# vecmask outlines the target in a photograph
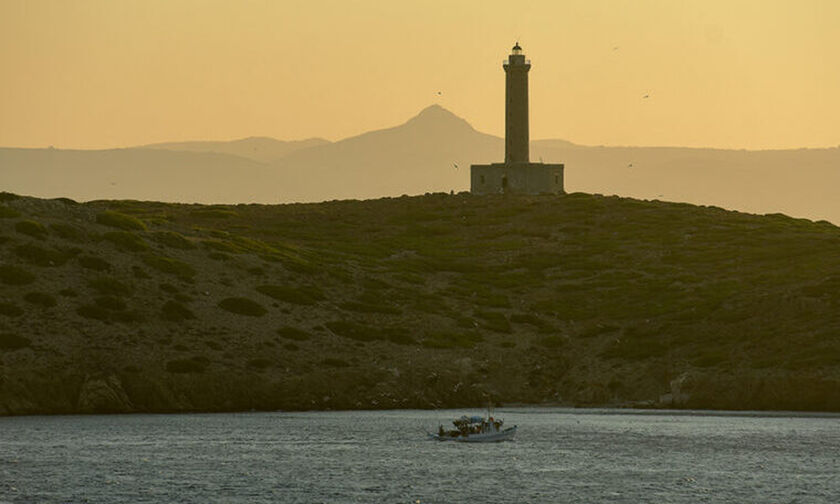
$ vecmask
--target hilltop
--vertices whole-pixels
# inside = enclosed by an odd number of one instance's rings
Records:
[[[513,403],[755,409],[840,410],[840,229],[832,225],[775,215],[757,216],[708,207],[582,194],[513,197],[430,194],[426,196],[311,204],[210,206],[148,202],[47,200],[3,194],[0,208],[0,414],[157,411],[220,411],[262,409],[426,408]]]

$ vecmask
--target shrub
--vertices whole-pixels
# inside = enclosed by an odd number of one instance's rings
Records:
[[[126,296],[131,294],[132,288],[128,285],[112,277],[100,277],[88,282],[89,286],[101,294],[105,295],[122,296]]]
[[[417,343],[406,330],[396,327],[388,327],[380,328],[372,327],[347,321],[332,321],[325,324],[327,328],[337,335],[358,341],[370,341],[379,340],[388,341],[398,344],[412,344]]]
[[[284,349],[290,351],[297,351],[300,349],[299,348],[296,344],[292,343],[287,343],[283,345],[283,347]]]
[[[524,324],[528,324],[537,327],[541,327],[546,323],[537,316],[532,314],[522,313],[515,313],[510,316],[510,322],[515,323]]]
[[[227,298],[219,302],[218,306],[223,309],[232,313],[247,316],[251,316],[255,317],[264,315],[267,311],[263,306],[249,299],[240,297],[234,297],[230,298]]]
[[[66,288],[59,291],[59,294],[64,297],[77,297],[78,293],[73,289],[69,288]]]
[[[137,265],[131,267],[132,273],[135,278],[140,279],[149,279],[152,277]]]
[[[198,356],[187,359],[178,359],[167,362],[166,366],[166,370],[171,373],[185,374],[194,373],[201,373],[206,369],[208,362],[206,358]]]
[[[162,256],[151,255],[143,256],[143,261],[149,266],[163,273],[173,275],[185,280],[191,279],[196,273],[194,269],[188,264],[178,260]]]
[[[397,344],[406,345],[415,344],[416,340],[406,331],[401,329],[395,328],[390,328],[386,329],[382,329],[386,339],[391,342]]]
[[[233,259],[233,256],[220,252],[211,252],[207,254],[207,257],[213,260],[220,261],[227,261]]]
[[[375,328],[370,327],[346,321],[332,321],[324,324],[327,328],[337,335],[360,341],[371,341],[380,339],[381,335],[379,331]]]
[[[242,252],[240,249],[229,243],[225,241],[215,240],[206,240],[202,242],[203,246],[208,249],[214,251],[229,254],[237,254]]]
[[[325,299],[323,292],[316,287],[296,287],[273,285],[261,285],[256,287],[257,291],[274,299],[292,304],[305,305],[314,305],[317,301]]]
[[[620,331],[621,327],[614,325],[605,325],[599,324],[592,327],[588,328],[584,330],[580,333],[580,337],[585,338],[589,338],[612,332]]]
[[[3,192],[0,192],[0,201],[4,202],[17,200],[21,198],[19,195],[5,191],[1,191]]]
[[[266,358],[256,358],[248,361],[248,366],[257,369],[265,369],[272,366],[275,363],[271,360]]]
[[[325,366],[339,368],[348,367],[351,365],[345,361],[341,359],[335,358],[325,358],[322,362]]]
[[[462,348],[473,348],[476,343],[483,341],[483,337],[479,334],[472,332],[457,333],[451,332],[434,332],[426,335],[425,339],[421,343],[424,347],[443,349],[447,349],[459,347]]]
[[[483,320],[482,327],[495,332],[506,333],[510,333],[512,330],[511,326],[505,315],[501,312],[485,311],[476,311],[474,315]]]
[[[363,313],[397,314],[401,313],[401,309],[383,304],[374,304],[355,302],[346,302],[338,305],[341,309]]]
[[[15,247],[14,252],[16,255],[28,263],[39,266],[46,267],[60,266],[66,263],[79,250],[73,251],[61,251],[53,249],[44,248],[33,243],[29,243]]]
[[[94,299],[95,304],[99,307],[111,311],[121,311],[127,308],[126,302],[117,297],[113,296],[101,296]]]
[[[16,317],[21,315],[25,312],[19,307],[11,303],[4,302],[0,302],[0,315],[11,317]]]
[[[79,256],[78,261],[83,268],[90,269],[96,271],[107,271],[111,269],[111,264],[105,260],[98,257],[92,256]]]
[[[19,267],[11,265],[0,265],[0,282],[9,285],[25,285],[34,282],[36,277],[31,273]]]
[[[146,225],[140,220],[135,217],[111,210],[109,210],[99,213],[96,217],[96,222],[103,225],[125,230],[138,230],[142,231],[146,230]]]
[[[36,221],[30,220],[23,220],[25,221],[20,221],[15,224],[15,230],[19,233],[28,235],[37,239],[43,239],[47,232],[46,228],[43,225]]]
[[[17,211],[4,205],[0,205],[0,218],[12,218],[19,217],[20,213]]]
[[[141,321],[143,316],[138,312],[121,309],[117,310],[111,309],[119,307],[122,301],[116,298],[111,298],[106,301],[104,296],[96,300],[96,304],[92,304],[80,306],[76,311],[79,315],[86,318],[93,319],[108,323],[113,322],[129,323]],[[117,302],[112,305],[113,299]]]
[[[538,344],[544,347],[549,348],[559,348],[565,345],[566,339],[558,335],[554,335],[550,336],[544,337],[538,340]]]
[[[103,238],[112,243],[119,249],[124,251],[137,252],[143,251],[149,248],[148,244],[140,237],[128,231],[112,231],[104,233]]]
[[[600,356],[604,358],[614,358],[632,360],[642,360],[654,357],[659,357],[667,354],[667,347],[660,342],[656,337],[648,335],[639,335],[632,333],[631,328],[626,331],[626,335],[601,352]]]
[[[196,217],[200,218],[223,219],[239,216],[237,212],[233,210],[222,208],[203,208],[190,212],[190,215]]]
[[[175,294],[180,292],[178,288],[170,284],[166,283],[160,283],[159,286],[160,290],[171,294]]]
[[[496,294],[492,293],[484,293],[486,294],[477,297],[475,301],[477,305],[484,306],[494,308],[510,308],[510,303],[508,297],[505,295]]]
[[[0,333],[0,349],[9,350],[15,350],[27,347],[29,347],[31,343],[30,340],[24,337],[13,334],[7,333]]]
[[[75,241],[80,240],[83,236],[83,231],[75,226],[65,223],[54,223],[50,225],[51,231],[60,238]]]
[[[83,305],[76,309],[77,314],[85,318],[98,320],[100,321],[107,322],[110,320],[110,316],[109,311],[105,309],[96,305]]]
[[[57,302],[55,298],[51,295],[46,293],[40,292],[31,292],[24,295],[24,300],[32,304],[47,308],[51,307],[56,306]]]
[[[280,337],[287,339],[298,341],[305,341],[310,339],[311,335],[307,332],[297,328],[286,326],[282,327],[277,331]]]
[[[194,319],[195,315],[185,306],[179,302],[170,300],[164,304],[161,310],[163,319],[167,321],[178,322],[189,319]]]
[[[160,231],[152,234],[152,239],[168,247],[177,249],[186,250],[193,249],[195,248],[195,244],[179,233],[171,231]]]

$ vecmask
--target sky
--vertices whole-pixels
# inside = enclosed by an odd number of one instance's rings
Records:
[[[235,139],[250,136],[268,136],[286,140],[320,137],[334,140],[400,124],[431,104],[439,104],[469,121],[477,130],[501,136],[504,130],[504,73],[500,65],[517,39],[533,65],[530,74],[531,139],[560,138],[587,145],[653,145],[762,149],[839,146],[840,137],[840,1],[832,0],[618,0],[482,1],[230,0],[0,0],[0,147],[112,148],[166,141]]]

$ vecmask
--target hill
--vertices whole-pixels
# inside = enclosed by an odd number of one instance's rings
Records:
[[[283,141],[266,137],[250,137],[231,141],[195,141],[160,143],[141,146],[138,148],[158,149],[176,151],[220,153],[233,155],[264,163],[276,161],[294,151],[311,147],[323,145],[331,142],[320,138],[315,138],[297,141]]]
[[[185,142],[100,151],[72,151],[56,149],[0,149],[0,189],[42,197],[69,197],[77,200],[118,199],[235,204],[240,202],[271,203],[374,198],[469,190],[469,164],[503,160],[503,139],[476,131],[467,121],[438,106],[430,106],[404,124],[331,143],[317,139],[291,143],[267,138],[251,138],[230,142]],[[663,147],[613,147],[577,145],[563,140],[536,140],[531,145],[531,159],[566,163],[566,190],[703,204],[756,213],[777,213],[840,223],[840,201],[833,193],[840,184],[840,148],[757,151]]]
[[[494,402],[706,408],[840,410],[840,228],[777,215],[755,216],[709,207],[578,194],[555,197],[475,197],[463,194],[313,204],[210,206],[128,201],[75,202],[3,195],[0,216],[0,414],[154,411],[201,411],[479,406]]]

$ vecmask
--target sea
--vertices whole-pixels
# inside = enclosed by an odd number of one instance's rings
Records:
[[[840,503],[840,416],[815,414],[540,408],[497,408],[493,414],[508,426],[518,425],[516,440],[485,445],[434,441],[427,434],[463,414],[483,414],[481,410],[420,410],[73,416],[0,417],[0,503],[544,503]]]

